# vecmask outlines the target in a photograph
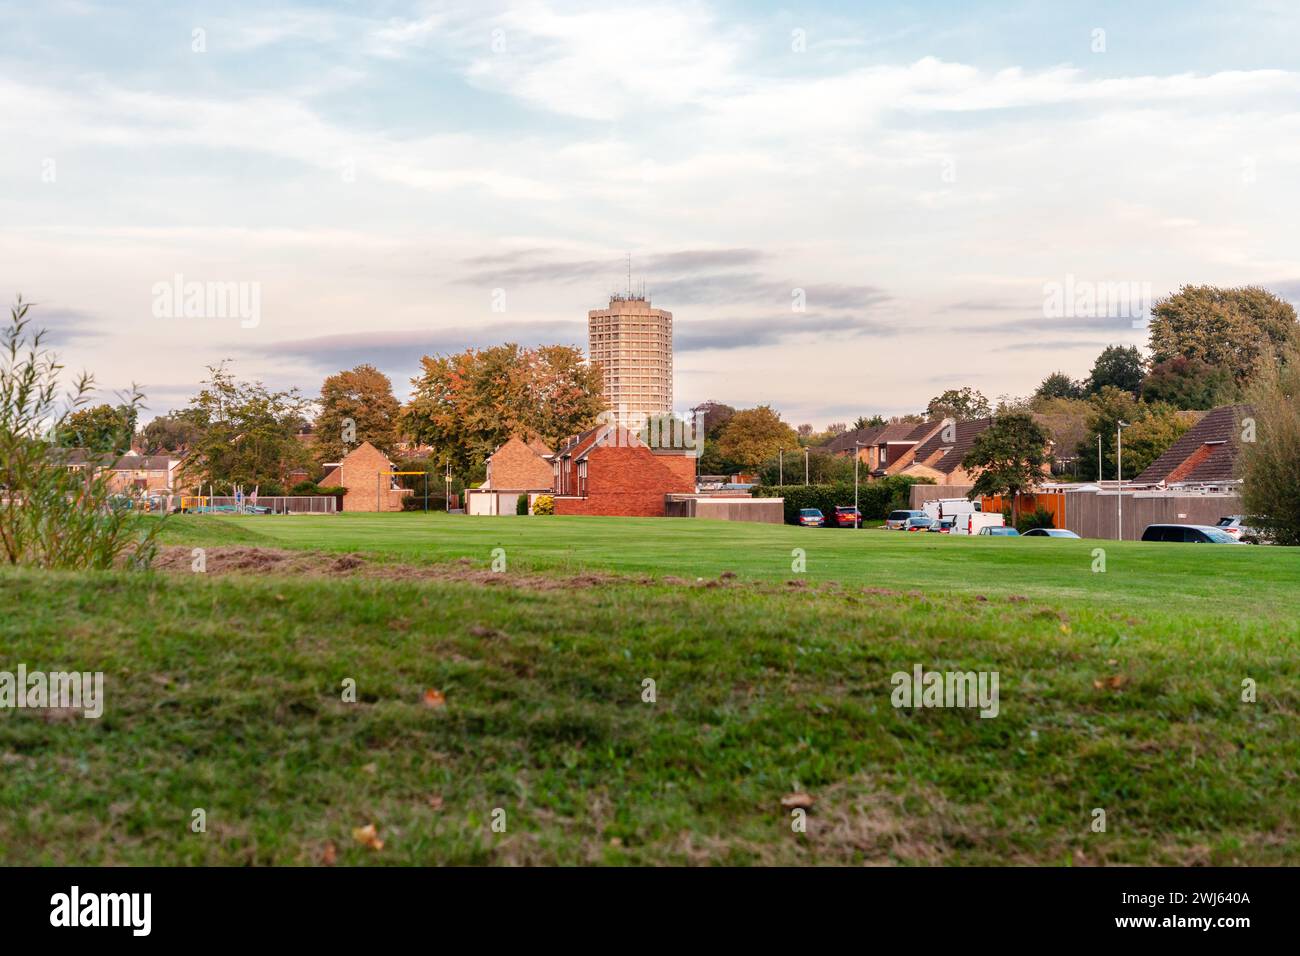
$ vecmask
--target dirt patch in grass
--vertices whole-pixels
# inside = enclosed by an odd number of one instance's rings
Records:
[[[586,589],[624,580],[616,575],[588,573],[566,576],[498,572],[474,567],[471,559],[463,558],[453,564],[421,565],[371,561],[357,554],[334,554],[317,551],[234,546],[217,546],[204,548],[202,573],[213,575],[242,574],[322,577],[357,576],[388,580],[420,580],[461,582],[486,586],[507,586],[529,590],[563,590]],[[186,574],[195,573],[193,549],[181,546],[162,548],[152,566],[157,570],[168,573]]]

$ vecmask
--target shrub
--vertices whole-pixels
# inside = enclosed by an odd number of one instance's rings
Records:
[[[528,504],[528,494],[522,494],[517,497],[516,508],[516,515],[526,515],[529,513]]]
[[[1014,527],[1022,534],[1027,531],[1036,528],[1055,528],[1054,522],[1051,513],[1045,508],[1039,507],[1033,512],[1022,515]]]
[[[28,332],[27,305],[20,300],[11,310],[11,324],[0,335],[0,557],[9,563],[52,568],[109,568],[126,555],[132,567],[147,568],[156,551],[156,537],[163,522],[146,519],[130,506],[132,497],[110,493],[108,466],[117,456],[92,454],[84,460],[54,445],[54,437],[65,433],[70,415],[87,404],[93,389],[93,377],[82,372],[66,396],[59,396],[60,365],[56,356],[43,346],[44,332]],[[124,400],[130,412],[123,420],[132,420],[144,397],[135,389]]]
[[[533,508],[533,515],[554,515],[554,498],[550,495],[540,495],[534,499]]]

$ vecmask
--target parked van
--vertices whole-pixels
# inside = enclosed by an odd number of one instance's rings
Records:
[[[958,535],[975,535],[980,533],[981,529],[989,527],[1001,527],[1005,526],[1004,516],[1000,513],[985,513],[980,511],[957,515],[951,533]]]
[[[923,502],[923,509],[926,515],[934,519],[949,518],[981,511],[981,502],[964,498],[956,498],[952,499],[934,499]]]

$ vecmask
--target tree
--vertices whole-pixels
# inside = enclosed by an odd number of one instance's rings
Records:
[[[1300,545],[1300,347],[1284,350],[1281,363],[1267,356],[1260,364],[1255,379],[1246,392],[1253,433],[1243,423],[1241,449],[1243,472],[1243,503],[1251,525],[1265,532],[1280,545]]]
[[[412,380],[413,395],[403,410],[403,425],[413,438],[435,446],[439,460],[462,470],[478,465],[500,445],[513,436],[536,437],[554,447],[565,438],[594,425],[605,406],[600,368],[586,365],[579,350],[562,345],[528,349],[509,343],[481,350],[470,349],[453,355],[421,358],[422,374]]]
[[[798,436],[790,426],[781,421],[779,414],[766,404],[755,408],[736,412],[723,430],[718,441],[719,451],[722,456],[747,468],[757,468],[768,460],[777,456],[780,451],[799,451]]]
[[[239,381],[228,368],[228,360],[208,368],[208,377],[202,381],[202,389],[191,401],[186,413],[201,431],[182,467],[184,480],[206,485],[245,485],[250,490],[261,485],[283,484],[289,471],[311,465],[311,454],[295,435],[308,404],[296,388],[285,391],[271,391],[260,382]]]
[[[59,437],[59,443],[64,447],[85,449],[90,452],[120,455],[130,449],[139,409],[130,405],[113,406],[108,403],[76,409],[68,415]]]
[[[854,430],[859,430],[884,427],[887,423],[885,418],[879,414],[875,414],[870,417],[861,416],[857,418],[854,424]]]
[[[1233,401],[1235,390],[1233,375],[1229,370],[1212,366],[1200,359],[1179,355],[1154,365],[1142,383],[1141,390],[1142,399],[1147,402],[1163,402],[1179,409],[1206,410]]]
[[[1190,428],[1192,423],[1172,406],[1160,403],[1143,407],[1139,416],[1123,434],[1123,474],[1129,477],[1134,477],[1144,470]]]
[[[1125,347],[1112,345],[1104,349],[1096,360],[1086,385],[1086,390],[1089,395],[1100,393],[1104,387],[1115,387],[1138,396],[1145,373],[1145,362],[1139,350],[1134,346]]]
[[[138,440],[145,453],[151,455],[179,453],[195,444],[202,433],[202,429],[195,419],[191,410],[187,409],[156,417],[139,432]]]
[[[1128,391],[1112,386],[1104,386],[1101,391],[1089,399],[1090,409],[1087,418],[1087,433],[1077,447],[1079,459],[1079,472],[1081,476],[1090,480],[1098,476],[1107,480],[1114,480],[1116,472],[1116,434],[1118,422],[1122,420],[1132,425],[1141,415],[1141,405]],[[1101,468],[1099,473],[1098,452],[1098,436],[1102,439]]]
[[[1088,417],[1092,407],[1089,402],[1081,399],[1059,398],[1039,398],[1032,401],[1032,416],[1047,432],[1053,443],[1053,456],[1058,459],[1068,458],[1077,455],[1076,450],[1088,434]]]
[[[935,421],[951,418],[957,421],[964,421],[987,417],[992,414],[990,403],[982,393],[969,387],[958,389],[950,389],[931,399],[926,410],[926,418]]]
[[[1030,490],[1042,479],[1044,466],[1048,464],[1048,435],[1028,413],[1013,413],[997,417],[989,428],[978,434],[961,464],[964,469],[978,472],[974,486],[968,496],[997,495],[1010,496],[1012,500],[1012,520],[1014,524],[1018,516],[1018,499],[1020,494]]]
[[[1294,307],[1274,294],[1259,287],[1228,288],[1184,285],[1177,293],[1159,300],[1153,305],[1150,327],[1150,345],[1155,362],[1163,362],[1181,356],[1202,361],[1232,374],[1238,386],[1248,382],[1256,368],[1266,356],[1278,361],[1297,340],[1297,317]]]
[[[702,422],[706,438],[716,440],[722,429],[735,413],[736,409],[729,405],[710,400],[696,407],[693,412],[698,415],[702,415]]]
[[[399,427],[401,408],[393,393],[390,379],[371,365],[362,364],[349,371],[341,371],[326,378],[322,384],[320,402],[321,411],[315,422],[316,452],[321,461],[340,461],[349,451],[366,441],[391,457],[400,438]]]
[[[1035,399],[1076,399],[1083,398],[1085,393],[1084,385],[1076,381],[1063,372],[1057,371],[1048,375],[1040,384],[1033,394]]]

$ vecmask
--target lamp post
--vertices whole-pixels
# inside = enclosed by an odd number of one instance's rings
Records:
[[[805,486],[809,486],[809,450],[805,447]]]
[[[1117,540],[1123,540],[1122,515],[1122,429],[1130,427],[1130,423],[1119,420],[1117,425]]]
[[[783,449],[779,449],[779,476],[778,485],[783,487]]]

